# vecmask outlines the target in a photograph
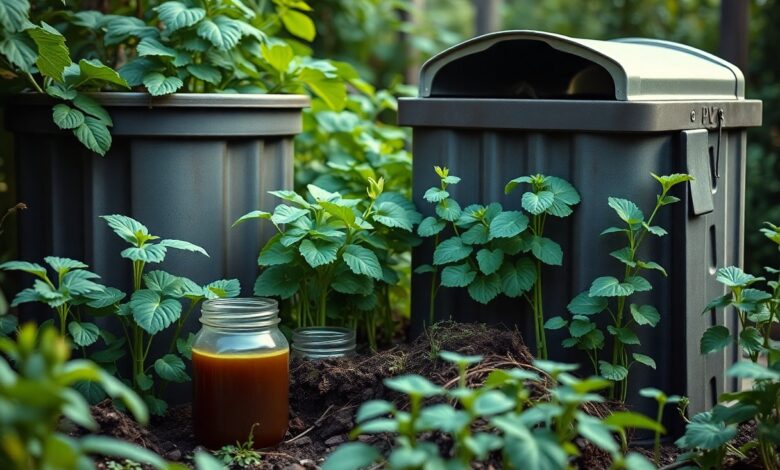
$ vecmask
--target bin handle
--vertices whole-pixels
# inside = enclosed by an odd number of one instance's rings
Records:
[[[717,139],[716,152],[714,174],[716,179],[720,178],[719,170],[720,150],[721,143],[722,137],[722,132],[725,119],[725,113],[723,108],[719,108],[717,115],[718,122],[717,125],[718,135]]]

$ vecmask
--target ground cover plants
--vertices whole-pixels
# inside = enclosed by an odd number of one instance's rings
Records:
[[[94,281],[100,276],[88,270],[87,264],[67,258],[47,257],[45,261],[56,275],[55,282],[50,279],[48,270],[39,264],[21,261],[10,261],[0,265],[0,269],[22,271],[36,277],[33,286],[20,292],[12,301],[13,306],[29,302],[40,302],[52,308],[57,313],[57,325],[62,336],[67,332],[74,344],[80,348],[83,356],[91,358],[115,374],[123,375],[116,365],[126,354],[130,357],[131,371],[126,381],[144,400],[154,414],[161,415],[168,408],[162,396],[168,382],[187,382],[189,378],[183,358],[189,359],[193,334],[181,338],[182,327],[203,299],[222,297],[235,297],[241,292],[238,280],[220,280],[201,286],[188,279],[159,270],[146,271],[147,266],[163,262],[169,249],[185,250],[207,256],[203,248],[183,240],[163,239],[151,234],[146,226],[129,217],[120,215],[103,216],[111,230],[131,246],[121,251],[121,256],[131,262],[133,289],[129,295],[118,289],[104,286]],[[151,347],[156,335],[171,327],[173,332],[167,352],[159,358],[150,357]],[[106,397],[101,388],[90,382],[80,382],[76,386],[93,404]],[[94,322],[101,317],[121,332],[120,337]],[[182,301],[188,303],[185,311],[182,305]],[[104,346],[95,350],[101,341]]]

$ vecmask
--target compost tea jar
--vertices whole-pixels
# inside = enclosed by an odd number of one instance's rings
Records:
[[[195,438],[201,444],[213,450],[226,445],[245,441],[253,428],[254,447],[259,448],[274,446],[281,442],[288,428],[289,348],[284,336],[278,329],[278,306],[275,300],[263,298],[209,299],[203,304],[201,318],[202,328],[195,337],[192,350],[192,358],[194,373],[194,396],[193,413]]]

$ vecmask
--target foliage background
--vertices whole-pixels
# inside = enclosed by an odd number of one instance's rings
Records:
[[[420,64],[428,57],[448,46],[474,35],[475,0],[317,0],[313,16],[319,33],[312,46],[315,55],[349,62],[355,66],[365,79],[379,89],[388,88],[398,93],[414,92],[412,88],[397,88],[400,84],[413,82]],[[504,0],[501,12],[502,28],[547,30],[569,35],[602,39],[624,36],[648,36],[682,42],[717,54],[719,11],[719,0],[550,0],[540,1]],[[746,269],[754,272],[777,254],[769,247],[762,248],[757,230],[764,220],[780,221],[780,64],[776,59],[780,54],[780,0],[751,0],[750,29],[750,65],[748,71],[748,97],[764,99],[764,127],[751,131],[749,142],[748,181],[746,209]],[[14,163],[10,136],[3,132],[0,136],[0,211],[15,204]],[[131,9],[136,3],[116,0],[84,0],[67,2],[74,9],[84,8]],[[15,222],[12,217],[0,239],[0,261],[15,255]],[[391,106],[379,111],[379,120],[393,124],[396,115]],[[6,286],[7,291],[15,291],[17,286]],[[49,1],[41,1],[38,6],[48,6]]]

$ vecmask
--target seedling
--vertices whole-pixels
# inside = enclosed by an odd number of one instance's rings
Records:
[[[692,180],[691,176],[683,174],[660,176],[653,174],[653,178],[660,184],[661,190],[650,216],[646,218],[637,205],[626,199],[610,197],[607,202],[622,222],[623,226],[606,228],[601,235],[620,234],[626,237],[627,246],[609,254],[625,266],[622,279],[611,276],[603,276],[594,280],[589,289],[579,294],[567,306],[572,318],[553,317],[544,325],[548,329],[557,329],[567,327],[570,335],[562,344],[565,348],[575,347],[587,353],[596,372],[615,384],[610,390],[610,397],[625,401],[628,391],[629,369],[636,363],[656,369],[656,363],[651,357],[635,352],[630,352],[630,348],[641,344],[633,326],[646,326],[655,327],[660,320],[660,314],[654,306],[628,303],[632,293],[651,291],[652,285],[641,273],[647,270],[655,270],[666,276],[666,270],[656,262],[641,258],[640,249],[648,234],[659,237],[664,237],[668,233],[662,227],[651,225],[661,208],[679,201],[677,197],[668,194],[674,186]],[[611,360],[599,360],[600,352],[605,346],[606,335],[591,318],[606,311],[611,322],[605,329],[612,339]]]
[[[225,465],[232,466],[236,466],[240,468],[248,468],[255,465],[260,465],[262,457],[254,448],[253,432],[258,423],[255,423],[250,430],[247,439],[243,442],[238,442],[234,445],[228,445],[224,446],[215,452],[215,456],[222,461]]]
[[[667,404],[679,404],[683,398],[676,395],[668,396],[661,390],[654,388],[645,388],[639,391],[641,396],[654,399],[657,402],[658,408],[656,419],[657,423],[662,424],[664,409]],[[660,466],[660,440],[661,434],[660,430],[656,430],[654,437],[654,462],[656,466]]]

